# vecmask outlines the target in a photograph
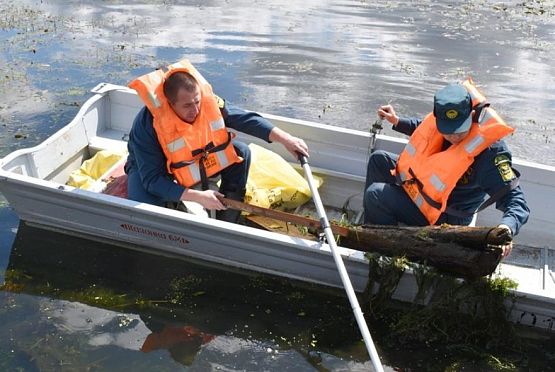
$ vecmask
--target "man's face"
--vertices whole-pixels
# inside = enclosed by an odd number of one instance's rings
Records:
[[[465,132],[453,134],[442,134],[443,138],[452,144],[457,144],[461,142],[468,136],[469,132],[470,131],[467,131]]]
[[[200,111],[201,97],[200,89],[197,85],[194,91],[190,92],[185,89],[179,89],[175,102],[170,104],[175,113],[180,117],[180,119],[188,123],[193,123],[197,117]]]

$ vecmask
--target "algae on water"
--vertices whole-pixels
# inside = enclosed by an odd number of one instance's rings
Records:
[[[445,354],[455,354],[455,362],[445,370],[457,371],[467,368],[479,368],[486,367],[495,370],[514,370],[515,366],[514,361],[500,355],[514,355],[515,360],[522,361],[525,356],[527,348],[526,342],[517,333],[516,327],[509,319],[511,309],[509,305],[516,299],[511,289],[517,288],[517,283],[510,279],[501,277],[486,277],[471,281],[442,274],[424,265],[410,263],[401,257],[385,257],[374,254],[366,254],[369,261],[369,280],[364,296],[364,303],[373,319],[380,319],[380,324],[385,327],[385,342],[400,348],[431,347],[436,351],[445,349]],[[391,299],[404,272],[410,268],[413,272],[418,288],[414,303],[405,307]]]

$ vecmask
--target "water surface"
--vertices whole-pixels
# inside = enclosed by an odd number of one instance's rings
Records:
[[[459,1],[374,2],[353,0],[185,1],[0,0],[0,157],[18,148],[36,145],[67,123],[89,95],[88,91],[101,81],[126,85],[132,78],[182,58],[189,58],[212,84],[216,93],[243,108],[368,131],[380,104],[392,103],[400,115],[422,116],[431,110],[433,92],[446,83],[472,77],[506,121],[517,129],[508,142],[517,158],[554,165],[555,103],[555,6],[552,1],[519,2]],[[240,288],[236,297],[217,289],[228,284],[193,265],[173,272],[168,262],[151,259],[150,266],[137,263],[140,258],[89,243],[22,228],[16,239],[19,222],[0,197],[0,277],[8,266],[24,267],[32,274],[23,285],[1,293],[0,361],[2,369],[46,370],[121,369],[146,370],[206,369],[221,370],[362,370],[370,367],[344,299],[303,291],[304,300],[289,308],[279,303],[298,289],[277,286],[278,296],[264,297],[268,283],[254,287],[250,278],[229,280]],[[96,288],[109,294],[167,301],[171,279],[158,278],[162,273],[188,279],[188,269],[203,283],[179,306],[165,306],[153,316],[151,307],[107,304],[93,297],[78,298],[76,294]],[[168,324],[180,327],[191,325],[216,337],[204,345],[188,344],[146,353],[139,351],[147,335]],[[80,275],[76,257],[60,259],[50,265],[32,265],[15,257],[36,257],[33,249],[45,252],[71,252],[71,247],[97,252],[91,256],[109,257],[104,270]],[[428,355],[392,351],[379,336],[377,342],[388,365],[416,370],[430,369],[425,360],[434,360],[437,371],[455,362],[428,349]],[[326,302],[326,319],[338,320],[330,323],[297,304]],[[550,370],[554,356],[547,351],[542,369]],[[398,135],[386,128],[386,134]]]

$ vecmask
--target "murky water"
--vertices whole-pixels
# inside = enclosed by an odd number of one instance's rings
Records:
[[[126,84],[138,75],[187,56],[211,82],[218,95],[249,109],[368,131],[378,105],[391,102],[401,115],[423,116],[431,109],[433,92],[445,83],[472,76],[500,114],[518,130],[508,141],[516,157],[555,166],[553,138],[555,134],[555,2],[538,0],[533,2],[447,1],[377,2],[349,0],[259,1],[180,1],[164,0],[140,1],[0,0],[0,157],[20,147],[33,146],[67,123],[74,115],[92,87],[101,82]],[[32,371],[42,365],[49,370],[112,369],[177,369],[192,365],[194,369],[250,370],[307,369],[362,369],[369,366],[357,360],[360,347],[354,334],[345,335],[342,347],[329,343],[321,349],[317,359],[300,345],[310,345],[310,337],[291,346],[257,330],[271,329],[287,339],[314,326],[300,316],[268,316],[268,322],[278,318],[284,326],[294,318],[292,329],[266,328],[250,318],[254,304],[233,315],[233,322],[258,329],[238,334],[230,324],[206,328],[202,317],[177,316],[176,323],[182,326],[191,319],[194,326],[218,336],[188,356],[195,360],[184,363],[169,352],[138,353],[139,340],[149,334],[139,309],[117,309],[82,303],[54,293],[38,294],[29,289],[20,294],[2,294],[0,358],[7,367],[20,366]],[[0,200],[0,275],[10,262],[18,221]],[[201,309],[213,323],[218,317],[207,309],[220,304],[216,293],[199,297],[206,300]],[[30,248],[39,242],[19,237],[16,245]],[[46,241],[39,246],[46,250],[70,243]],[[171,320],[173,308],[164,309],[162,319]],[[393,355],[388,365],[407,365]],[[132,342],[119,334],[126,332],[136,339]],[[412,366],[416,371],[420,362],[413,360]],[[157,276],[162,267],[151,267]],[[243,293],[250,297],[260,289]],[[336,326],[346,328],[348,319]],[[46,350],[47,341],[54,343]],[[40,288],[35,282],[30,288]]]
[[[39,370],[56,370],[61,362],[64,369],[77,370],[177,370],[189,366],[194,370],[272,370],[289,369],[312,371],[319,365],[326,369],[339,368],[364,371],[369,368],[364,348],[356,334],[357,330],[343,298],[332,293],[318,292],[314,288],[294,286],[290,283],[259,276],[245,276],[180,260],[161,257],[70,237],[59,243],[59,234],[39,230],[22,225],[12,248],[4,292],[1,297],[3,323],[0,327],[0,334],[12,336],[2,347],[5,367],[32,366]]]

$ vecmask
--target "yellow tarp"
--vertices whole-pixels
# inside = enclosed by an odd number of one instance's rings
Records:
[[[293,209],[307,202],[312,197],[308,183],[301,174],[294,169],[289,163],[276,153],[254,144],[250,144],[251,156],[251,165],[247,182],[245,199],[248,203],[266,208]],[[88,189],[103,175],[125,155],[114,151],[102,150],[84,162],[79,169],[72,172],[67,183],[68,185],[84,189]],[[314,176],[315,183],[319,187],[323,182],[320,177]]]
[[[72,172],[69,177],[67,184],[68,185],[83,189],[89,189],[93,184],[125,155],[121,153],[107,150],[103,150],[98,152],[91,158],[83,162],[80,168]]]
[[[267,208],[289,209],[293,209],[307,202],[312,196],[308,183],[301,174],[296,171],[289,163],[276,153],[254,144],[250,144],[249,147],[251,151],[251,164],[247,183],[245,200],[247,203]],[[315,183],[319,187],[323,182],[320,177],[314,176]]]

